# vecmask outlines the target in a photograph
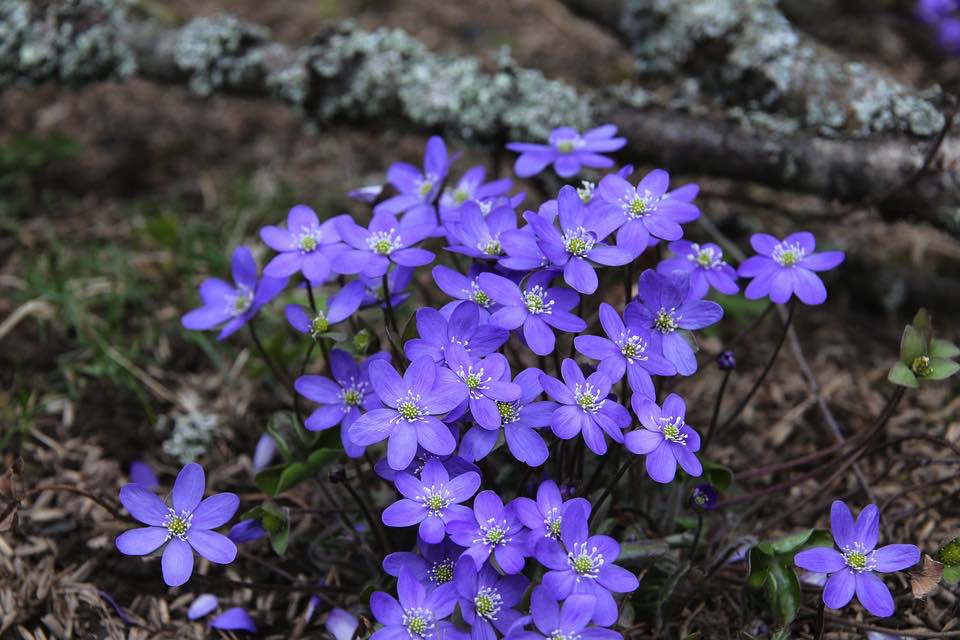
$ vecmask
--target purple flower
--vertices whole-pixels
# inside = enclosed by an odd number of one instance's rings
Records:
[[[144,486],[149,489],[154,489],[158,487],[160,483],[155,473],[150,465],[144,461],[136,460],[130,464],[129,476],[132,483],[136,483]]]
[[[582,166],[603,169],[610,168],[614,164],[612,160],[600,154],[618,150],[626,144],[626,138],[616,137],[617,128],[613,125],[608,124],[589,130],[581,136],[577,130],[570,127],[560,127],[551,132],[548,145],[528,143],[508,143],[507,149],[521,154],[515,162],[514,171],[518,177],[528,177],[538,174],[548,165],[553,164],[555,172],[564,179],[578,174]]]
[[[680,375],[689,376],[697,370],[697,361],[686,335],[686,331],[703,328],[717,322],[723,316],[723,310],[716,302],[702,300],[689,294],[689,280],[685,274],[675,273],[664,275],[649,269],[640,275],[638,301],[629,303],[625,308],[624,317],[627,326],[647,337],[650,343],[650,352],[660,354],[675,366]]]
[[[374,210],[375,214],[386,213],[394,215],[420,207],[430,207],[436,198],[447,176],[451,164],[456,158],[450,158],[445,144],[442,138],[433,135],[427,142],[423,158],[424,170],[422,171],[407,163],[401,162],[393,163],[388,170],[387,177],[389,183],[394,186],[399,193],[378,204]]]
[[[386,556],[383,561],[384,571],[391,576],[398,577],[404,568],[410,569],[417,580],[423,584],[430,590],[453,580],[456,560],[460,557],[464,549],[448,539],[438,544],[429,544],[418,538],[417,544],[420,554],[409,552],[395,552]]]
[[[357,618],[345,610],[340,608],[335,607],[328,612],[325,622],[325,627],[335,640],[353,640],[356,630],[360,623]]]
[[[616,442],[623,443],[622,429],[628,427],[631,421],[629,413],[623,406],[607,398],[611,387],[610,379],[603,373],[595,372],[585,379],[579,367],[574,360],[566,358],[561,365],[562,382],[546,374],[540,374],[540,381],[547,394],[561,405],[553,414],[551,421],[551,429],[557,437],[566,440],[581,434],[587,447],[599,456],[605,454],[607,449],[604,433]]]
[[[392,469],[385,459],[378,460],[373,467],[378,476],[389,482],[394,482],[398,473],[407,472],[419,478],[426,462],[432,459],[436,459],[442,463],[450,476],[454,477],[463,473],[470,472],[480,473],[479,467],[457,455],[435,455],[418,446],[417,452],[414,458],[408,466],[401,470]],[[447,427],[452,430],[455,438],[457,434],[455,427]]]
[[[561,529],[563,519],[572,508],[576,507],[583,510],[576,512],[576,516],[590,518],[591,506],[588,501],[582,498],[574,498],[565,502],[558,487],[553,480],[545,480],[538,487],[535,501],[525,497],[518,497],[513,501],[518,518],[530,531],[528,538],[531,551],[535,550],[540,539],[547,538],[560,539]]]
[[[411,267],[403,267],[399,266],[390,271],[387,275],[391,306],[397,308],[410,297],[409,287],[415,269]],[[360,281],[364,283],[365,289],[362,301],[360,306],[365,308],[377,305],[381,307],[385,307],[385,300],[382,277],[380,276],[375,277],[361,276]]]
[[[328,219],[321,224],[315,212],[305,205],[297,205],[289,210],[286,230],[276,226],[267,226],[260,230],[261,239],[271,248],[279,252],[267,265],[264,270],[264,276],[276,278],[286,278],[300,271],[309,282],[324,282],[330,274],[331,264],[330,258],[343,248],[338,244],[340,239],[336,228],[337,218]]]
[[[521,387],[509,381],[510,372],[509,365],[505,357],[498,353],[491,354],[474,362],[463,346],[454,342],[447,346],[446,351],[447,365],[455,374],[467,390],[467,401],[471,415],[480,427],[496,432],[501,427],[501,414],[497,406],[501,403],[510,403],[519,399],[522,392]],[[505,374],[508,380],[503,380]]]
[[[239,607],[233,607],[225,611],[211,621],[210,626],[214,628],[226,630],[242,630],[251,633],[256,633],[257,629],[253,620],[249,614],[243,609]]]
[[[341,272],[351,274],[360,273],[368,277],[378,277],[387,273],[391,263],[408,267],[416,267],[430,263],[434,257],[433,253],[413,246],[430,235],[435,226],[428,224],[400,224],[392,213],[379,213],[374,215],[368,228],[364,229],[347,216],[341,216],[338,222],[337,228],[344,242],[351,247],[337,254],[335,264]]]
[[[941,20],[937,26],[937,36],[938,44],[947,54],[955,56],[960,55],[960,19],[952,17],[948,17]]]
[[[566,185],[559,191],[558,206],[559,231],[550,221],[532,212],[525,213],[525,218],[535,233],[538,245],[553,266],[562,269],[565,282],[581,293],[591,294],[596,291],[599,282],[593,264],[612,266],[624,265],[632,260],[635,255],[624,249],[600,243],[615,227],[615,216],[602,212],[592,212],[589,216],[580,197],[572,186]]]
[[[508,179],[501,179],[485,183],[486,171],[482,165],[468,169],[454,186],[446,188],[442,194],[439,202],[441,214],[445,214],[460,207],[469,202],[483,201],[506,195],[512,186],[512,181]],[[444,216],[445,222],[448,218]]]
[[[844,502],[838,500],[833,502],[831,510],[831,531],[839,552],[832,548],[817,547],[796,553],[794,560],[797,566],[812,572],[831,574],[824,588],[823,601],[830,608],[839,609],[847,605],[855,593],[860,603],[871,613],[879,617],[890,617],[895,611],[894,600],[882,579],[875,574],[899,571],[915,565],[920,559],[920,550],[913,544],[892,544],[877,549],[880,513],[876,505],[870,504],[859,514],[855,522],[849,508]]]
[[[711,511],[716,507],[719,498],[719,494],[717,490],[712,484],[706,483],[702,483],[695,486],[691,493],[690,500],[691,507],[696,510]]]
[[[737,276],[736,270],[723,260],[723,252],[718,245],[711,243],[699,244],[684,240],[680,240],[669,243],[668,247],[676,256],[659,262],[656,271],[664,275],[678,270],[689,275],[690,297],[703,298],[711,287],[724,294],[731,295],[738,292],[739,288],[736,282]]]
[[[359,309],[363,298],[364,290],[364,283],[358,280],[346,285],[330,298],[327,304],[319,303],[316,315],[301,305],[293,304],[285,306],[285,315],[290,325],[299,332],[310,336],[318,341],[331,327],[347,319]]]
[[[478,569],[470,557],[461,557],[455,568],[454,584],[458,594],[461,614],[466,624],[471,625],[471,640],[495,640],[496,634],[495,629],[505,636],[521,616],[513,607],[519,603],[529,583],[528,579],[522,575],[512,575],[502,576],[487,563]]]
[[[622,640],[622,635],[612,630],[600,627],[587,627],[596,606],[596,599],[593,595],[581,594],[570,595],[561,605],[544,586],[536,587],[531,596],[531,607],[532,620],[538,632],[519,630],[514,630],[507,636],[507,640],[555,640],[560,638],[588,640]]]
[[[680,224],[695,220],[700,213],[697,207],[685,199],[688,192],[681,192],[680,197],[671,197],[667,192],[669,184],[669,174],[665,171],[658,169],[647,174],[635,187],[619,175],[608,175],[602,180],[597,188],[602,199],[609,205],[608,210],[614,214],[618,222],[617,245],[637,256],[646,249],[650,236],[666,240],[678,240],[684,235]]]
[[[924,22],[931,24],[935,24],[952,13],[960,8],[956,0],[918,0],[915,10],[917,17]]]
[[[452,453],[456,445],[456,440],[447,427],[436,416],[443,415],[458,406],[467,397],[465,388],[451,371],[438,367],[430,357],[421,357],[412,362],[402,378],[388,362],[379,359],[369,364],[369,376],[375,392],[385,406],[362,415],[348,429],[348,439],[358,446],[366,446],[388,439],[387,454],[388,465],[396,470],[404,470],[416,456],[418,443],[431,453],[445,455]]]
[[[514,458],[531,466],[535,467],[544,463],[548,456],[548,449],[542,436],[535,430],[549,425],[553,413],[557,405],[549,401],[533,402],[543,391],[539,379],[542,372],[536,368],[528,368],[516,376],[513,383],[521,388],[520,398],[510,402],[497,402],[497,409],[507,446]],[[463,437],[460,448],[461,455],[470,460],[479,460],[489,454],[498,440],[499,430],[490,430],[478,425],[470,428]],[[509,370],[504,370],[503,380],[509,380]]]
[[[382,352],[372,355],[359,367],[352,355],[339,349],[333,349],[330,353],[330,365],[334,380],[316,375],[306,375],[298,377],[294,385],[297,393],[322,405],[305,420],[304,426],[310,431],[322,431],[341,424],[341,439],[346,452],[351,457],[360,457],[365,449],[351,442],[346,434],[350,427],[361,415],[361,410],[369,411],[383,407],[380,400],[374,393],[370,383],[369,368],[372,362],[378,360],[389,363],[390,357],[388,353]]]
[[[272,436],[268,434],[263,434],[257,441],[251,463],[251,469],[255,474],[270,464],[276,452],[276,442]]]
[[[233,525],[227,535],[228,538],[237,544],[255,541],[263,538],[267,536],[267,532],[257,519],[244,519]]]
[[[503,231],[499,238],[505,255],[501,257],[498,263],[500,267],[514,271],[523,272],[545,268],[550,265],[550,261],[541,249],[534,228],[529,225],[519,229]],[[527,216],[537,215],[551,223],[557,218],[557,200],[550,200],[540,206],[536,214],[529,211],[523,215]]]
[[[448,267],[440,265],[434,267],[432,273],[434,280],[439,288],[445,293],[456,300],[474,302],[480,309],[480,318],[485,321],[489,318],[489,310],[494,304],[492,299],[480,286],[478,277],[482,271],[480,265],[474,264],[470,268],[466,276]]]
[[[758,255],[749,258],[741,264],[738,270],[738,276],[754,278],[745,289],[744,296],[749,299],[757,299],[768,296],[773,303],[784,304],[795,294],[804,304],[817,305],[824,303],[827,296],[825,287],[815,272],[831,270],[843,262],[844,254],[838,251],[815,253],[815,238],[810,232],[797,232],[780,241],[768,234],[754,234],[751,238],[751,244]]]
[[[370,600],[371,611],[377,620],[384,626],[371,636],[369,640],[428,640],[449,638],[449,632],[454,629],[452,625],[444,620],[453,612],[456,604],[456,592],[452,582],[440,586],[428,592],[422,584],[418,582],[409,569],[404,568],[399,575],[397,586],[399,601],[389,594],[379,591],[372,593]]]
[[[164,581],[169,586],[179,586],[188,581],[193,569],[193,550],[211,562],[227,565],[235,559],[237,550],[235,544],[226,537],[211,530],[224,524],[232,518],[239,505],[239,499],[234,493],[220,493],[204,499],[205,479],[203,468],[192,462],[181,469],[172,491],[172,508],[143,486],[135,483],[125,485],[120,491],[119,496],[121,502],[135,519],[150,526],[125,531],[116,538],[116,547],[124,555],[148,555],[166,543],[161,562]]]
[[[671,393],[664,400],[662,410],[653,400],[635,394],[632,399],[632,406],[643,427],[626,434],[625,445],[632,453],[646,456],[646,468],[649,476],[655,481],[661,483],[669,483],[675,478],[677,463],[691,476],[697,477],[702,474],[702,466],[694,454],[700,447],[700,438],[698,433],[685,423],[685,403],[681,397]]]
[[[473,559],[477,568],[482,567],[492,553],[500,568],[507,574],[517,574],[524,568],[524,559],[529,553],[522,523],[516,518],[515,509],[512,503],[505,507],[500,497],[493,491],[487,490],[478,494],[474,500],[472,518],[453,521],[447,524],[448,533],[453,542],[466,548],[464,555]]]
[[[516,329],[522,326],[524,339],[532,351],[538,355],[549,355],[555,348],[555,337],[551,327],[564,332],[578,333],[586,328],[586,322],[569,311],[578,304],[579,296],[571,290],[560,288],[548,288],[553,276],[548,272],[540,272],[529,277],[526,289],[522,291],[515,283],[508,279],[491,273],[481,273],[478,279],[481,287],[496,302],[503,306],[490,317],[490,324],[509,330]]]
[[[386,508],[381,516],[385,525],[392,527],[406,527],[419,523],[419,535],[426,543],[438,544],[444,539],[447,524],[452,520],[469,518],[472,514],[469,508],[459,505],[475,494],[480,485],[480,475],[473,472],[464,473],[451,479],[443,465],[435,459],[427,460],[419,479],[406,472],[397,473],[395,486],[404,497]]]
[[[409,340],[404,344],[404,352],[411,361],[423,357],[428,357],[438,363],[444,363],[446,356],[446,349],[453,344],[461,345],[471,358],[482,358],[496,351],[509,337],[508,331],[494,324],[480,324],[480,311],[477,305],[470,303],[464,303],[457,306],[450,315],[449,321],[438,311],[430,307],[420,308],[416,314],[416,324],[420,338]]]
[[[498,260],[504,252],[500,239],[502,233],[516,229],[516,215],[513,209],[506,207],[498,207],[485,216],[482,212],[480,206],[472,202],[468,202],[459,209],[460,221],[449,225],[451,241],[457,243],[447,247],[448,250],[482,260]]]
[[[599,314],[601,324],[608,338],[596,336],[577,336],[574,340],[575,347],[578,352],[588,357],[599,361],[598,371],[606,375],[612,384],[621,380],[626,372],[630,388],[635,392],[643,394],[650,398],[656,398],[651,375],[670,376],[675,375],[677,369],[667,359],[649,349],[649,342],[639,333],[626,327],[612,306],[606,303],[600,303]]]
[[[191,330],[209,330],[222,324],[224,325],[217,339],[224,340],[248,322],[260,308],[278,295],[286,285],[287,279],[269,277],[257,278],[257,265],[250,251],[245,247],[241,246],[236,248],[232,256],[232,273],[235,286],[217,278],[210,278],[203,281],[199,289],[203,306],[184,315],[181,321],[184,327]]]
[[[619,613],[611,592],[623,593],[635,591],[639,585],[638,579],[630,572],[614,564],[620,554],[620,546],[613,538],[603,535],[588,536],[587,515],[579,504],[570,509],[561,524],[561,540],[545,537],[537,545],[535,558],[549,570],[543,577],[542,586],[551,597],[557,600],[563,600],[574,594],[592,595],[596,599],[591,618],[595,624],[607,626],[616,622]]]

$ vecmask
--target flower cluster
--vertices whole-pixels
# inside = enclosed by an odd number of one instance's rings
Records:
[[[918,0],[916,7],[916,14],[919,19],[933,28],[936,32],[939,46],[947,53],[954,56],[960,55],[960,3],[956,0]]]

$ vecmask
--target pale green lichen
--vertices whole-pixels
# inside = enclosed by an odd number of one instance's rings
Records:
[[[269,31],[261,27],[245,23],[230,15],[194,19],[182,29],[176,43],[174,54],[174,62],[180,70],[189,74],[189,88],[198,95],[207,96],[219,90],[237,90],[260,84],[265,73],[264,68],[265,45],[268,41]]]

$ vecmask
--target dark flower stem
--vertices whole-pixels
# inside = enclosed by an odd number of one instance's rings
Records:
[[[378,542],[382,556],[386,556],[392,550],[381,522],[375,519],[366,503],[348,480],[347,482],[342,483],[345,488],[358,507],[367,522],[369,527],[376,537]]]
[[[304,279],[305,286],[307,291],[310,307],[316,317],[318,312],[318,308],[316,302],[312,286],[308,279]]]
[[[736,420],[749,403],[753,397],[760,388],[772,368],[785,341],[794,316],[795,306],[795,299],[791,299],[788,308],[787,318],[784,323],[781,335],[771,356],[760,375],[744,398],[740,402],[730,416],[729,416],[720,427],[718,431],[724,431]]]
[[[814,636],[814,640],[822,640],[825,630],[826,625],[825,622],[825,603],[822,597],[819,600],[817,614],[816,624]]]
[[[717,423],[724,395],[732,370],[725,370],[724,376],[717,392],[710,424],[703,440],[703,444],[699,452],[701,456],[705,456],[706,451],[712,439]]]
[[[385,311],[388,323],[395,333],[399,335],[398,326],[394,314],[391,297],[389,289],[388,275],[386,272],[382,278],[382,288],[384,297]]]
[[[287,372],[278,367],[278,366],[269,355],[260,340],[255,328],[255,321],[252,319],[247,325],[253,342],[261,357],[276,378],[287,387],[293,389],[293,382]]]
[[[636,457],[631,456],[620,466],[611,482],[610,482],[596,502],[591,512],[591,516],[588,520],[588,526],[593,520],[605,501],[612,493],[617,484],[636,459]]]
[[[293,398],[294,400],[294,408],[297,418],[301,425],[305,424],[300,398],[300,396],[294,388]],[[300,377],[304,375],[316,342],[311,341],[309,346],[305,353],[300,369],[298,377]]]
[[[330,358],[329,349],[327,343],[327,339],[321,336],[316,339],[316,341],[320,346],[323,359],[324,369],[328,370],[332,373],[330,362]]]
[[[703,525],[703,514],[699,511],[696,513],[697,517],[697,524],[693,540],[690,549],[690,554],[689,559],[691,563],[695,560],[698,545],[701,537]]]

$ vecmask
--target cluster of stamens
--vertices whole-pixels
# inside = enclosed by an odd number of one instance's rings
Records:
[[[362,402],[367,390],[369,383],[362,381],[357,381],[352,377],[348,384],[341,383],[342,387],[340,394],[344,412],[348,411],[351,407],[359,407]]]
[[[191,525],[193,514],[186,511],[182,511],[178,514],[173,508],[168,508],[168,512],[162,524],[167,530],[167,534],[166,539],[168,540],[175,537],[185,541]]]
[[[226,296],[227,306],[227,312],[233,316],[237,316],[246,312],[252,306],[254,295],[252,290],[245,286],[240,286],[235,290],[234,294]]]
[[[453,572],[454,568],[453,561],[446,557],[444,560],[433,563],[427,573],[428,579],[438,585],[450,582],[453,578]]]
[[[396,423],[402,420],[411,423],[421,421],[426,412],[421,408],[420,403],[421,396],[408,390],[406,398],[401,397],[396,401],[397,415],[390,421]]]
[[[315,251],[319,245],[322,235],[317,225],[301,227],[300,233],[296,235],[296,246],[301,253],[309,253]]]
[[[515,422],[519,419],[519,405],[515,402],[509,402],[497,401],[497,407],[501,420],[501,425],[509,424]]]
[[[568,551],[568,563],[571,568],[577,575],[577,583],[582,578],[589,578],[593,579],[597,578],[600,568],[604,563],[603,555],[599,552],[597,547],[588,547],[588,542],[574,543],[572,550]]]
[[[368,247],[376,254],[384,256],[390,255],[394,251],[402,248],[402,243],[394,228],[387,231],[380,231],[372,233],[368,236],[367,241]]]
[[[600,399],[600,390],[590,383],[586,382],[582,385],[577,383],[574,388],[574,396],[577,403],[583,410],[591,413],[595,413],[601,409],[607,399]]]
[[[498,614],[501,608],[502,597],[496,589],[492,587],[481,587],[478,591],[474,599],[476,614],[489,620],[496,620]]]
[[[772,259],[782,266],[787,267],[792,267],[802,260],[805,256],[805,252],[799,243],[788,244],[785,242],[780,242],[774,248],[771,255]]]
[[[566,251],[573,256],[583,256],[592,249],[596,241],[594,235],[581,226],[574,229],[567,229],[563,235],[563,241]]]
[[[662,308],[658,311],[654,321],[654,329],[663,334],[671,333],[677,330],[679,326],[678,323],[681,317],[676,314],[676,308],[668,309]]]
[[[570,634],[564,633],[563,629],[557,628],[547,637],[547,640],[581,640],[581,634]]]
[[[923,356],[919,356],[913,360],[910,367],[914,374],[922,377],[929,376],[933,371],[930,362],[930,358],[924,354]]]
[[[486,255],[493,256],[498,256],[503,255],[503,251],[501,243],[495,239],[489,239],[489,240],[478,243],[477,248]]]
[[[545,532],[544,536],[555,539],[559,539],[561,534],[562,518],[558,508],[554,507],[546,514],[544,520]]]
[[[873,571],[876,567],[876,561],[865,545],[858,541],[853,543],[852,546],[844,548],[842,554],[847,565],[851,569],[856,572]]]
[[[507,534],[506,521],[497,522],[495,518],[489,518],[485,524],[481,524],[479,528],[480,537],[472,542],[476,544],[483,544],[492,548],[508,543],[511,539]]]
[[[465,370],[462,366],[458,368],[457,373],[458,377],[467,385],[471,399],[479,399],[482,395],[481,391],[486,390],[491,379],[490,377],[484,378],[484,370],[482,367],[475,371],[472,364]]]
[[[418,193],[421,198],[425,198],[432,192],[437,179],[436,175],[428,174],[419,179],[418,189]]]
[[[646,189],[642,195],[638,192],[625,195],[621,201],[621,207],[624,214],[628,219],[636,220],[652,213],[654,209],[650,191]]]
[[[596,185],[594,182],[584,180],[582,183],[582,187],[576,189],[581,201],[585,204],[589,204],[592,200],[594,196]]]
[[[685,446],[687,443],[688,433],[683,432],[682,428],[685,424],[683,418],[679,417],[660,417],[658,423],[662,434],[665,440]]]
[[[441,511],[453,503],[449,492],[443,484],[438,487],[433,485],[426,489],[424,495],[419,497],[420,502],[428,509],[430,515],[435,516],[439,516]]]
[[[632,335],[629,331],[622,334],[617,344],[628,363],[632,364],[636,361],[645,361],[649,359],[645,354],[647,344],[640,336]]]
[[[571,138],[569,139],[564,139],[558,140],[555,144],[555,148],[562,153],[571,153],[584,143],[578,138]]]
[[[322,311],[318,311],[316,316],[311,320],[309,328],[309,333],[314,339],[318,339],[321,335],[327,331],[329,327],[329,322],[324,312]]]
[[[722,258],[722,253],[712,247],[701,247],[695,243],[691,246],[693,252],[687,255],[688,260],[695,262],[699,266],[705,269],[716,269],[726,264]]]
[[[547,292],[541,285],[537,285],[524,292],[524,303],[530,314],[550,314],[553,305],[555,301],[546,299]]]
[[[417,607],[412,609],[405,611],[402,618],[402,624],[407,628],[409,635],[413,638],[424,638],[435,626],[435,618],[433,613],[428,609],[421,607]]]
[[[471,192],[461,186],[452,192],[451,198],[457,205],[462,204],[471,198]]]
[[[478,283],[478,279],[475,278],[470,285],[470,289],[463,292],[474,302],[480,306],[486,308],[490,306],[493,302],[489,295],[484,291],[481,288]]]

